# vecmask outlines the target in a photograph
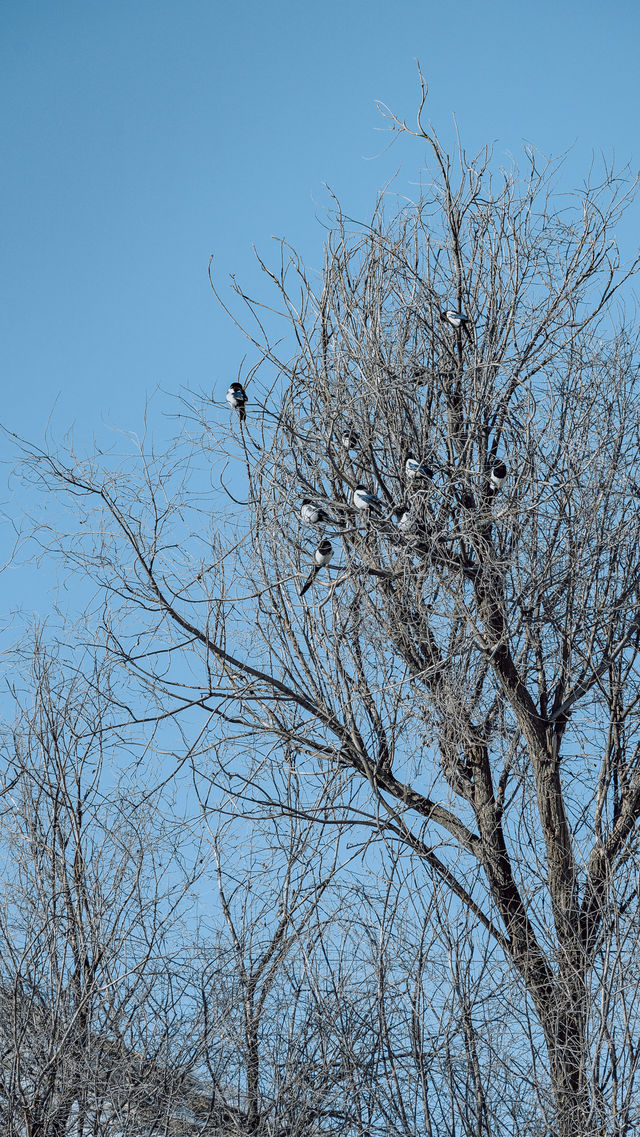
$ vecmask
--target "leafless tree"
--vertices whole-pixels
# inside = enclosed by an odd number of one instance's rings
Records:
[[[203,1040],[202,1081],[213,1089],[202,1098],[201,1120],[237,1134],[328,1135],[447,1133],[481,1134],[516,1123],[520,1133],[530,1131],[537,1111],[532,1079],[513,1079],[515,1033],[504,1017],[498,1032],[481,1005],[492,958],[477,958],[468,927],[452,919],[446,895],[411,893],[403,876],[405,858],[397,854],[379,880],[349,879],[339,868],[335,838],[290,815],[276,826],[255,825],[250,841],[240,820],[216,822],[212,840],[216,855],[217,889],[224,919],[197,966],[201,984]],[[492,975],[494,1017],[496,976]]]
[[[21,710],[13,729],[5,732],[0,840],[5,867],[0,895],[0,1120],[7,1137],[142,1137],[201,1134],[286,1137],[324,1132],[360,1133],[353,1097],[353,1057],[366,1066],[377,1035],[363,1014],[355,1031],[336,1028],[362,1001],[362,979],[351,951],[348,973],[327,975],[327,960],[352,930],[353,916],[338,920],[332,887],[340,866],[333,832],[321,837],[295,816],[252,829],[201,800],[199,813],[183,821],[161,810],[162,799],[139,783],[146,738],[138,741],[114,719],[120,699],[106,667],[84,655],[65,662],[52,656],[39,635],[31,649],[21,650],[22,676],[14,677],[14,696]],[[196,885],[205,897],[196,909]],[[376,989],[371,970],[367,988]]]
[[[445,938],[458,919],[473,927],[476,959],[460,956],[449,977],[458,1008],[465,1075],[477,1098],[477,1134],[517,1128],[518,1113],[491,1115],[487,1087],[511,1037],[521,1100],[536,1098],[535,1115],[522,1132],[625,1135],[637,1122],[638,820],[640,816],[639,649],[640,528],[638,467],[640,440],[637,333],[623,306],[639,262],[621,263],[614,232],[633,188],[606,166],[574,194],[558,192],[559,168],[529,149],[524,170],[496,169],[490,152],[449,154],[423,118],[426,88],[415,131],[387,112],[392,129],[421,141],[430,156],[420,196],[392,213],[384,194],[369,224],[355,225],[337,209],[321,273],[311,273],[284,243],[277,267],[264,266],[276,299],[255,302],[241,292],[254,359],[244,376],[246,421],[223,401],[183,399],[181,436],[165,457],[140,445],[138,463],[31,450],[31,467],[48,489],[66,495],[76,521],[54,534],[50,517],[39,536],[104,590],[104,642],[147,699],[146,715],[189,734],[188,755],[203,792],[232,795],[248,816],[293,816],[334,830],[376,865],[403,852],[414,888],[448,893],[435,924]],[[321,537],[332,541],[333,555],[300,599]],[[449,1102],[462,1066],[450,1051]],[[477,1021],[495,1025],[500,1037],[478,1039]],[[212,476],[228,493],[223,508],[210,488]],[[353,493],[361,484],[372,497],[358,508]],[[77,529],[77,515],[92,511],[95,524]]]
[[[359,1132],[352,1111],[344,1058],[345,1032],[327,1029],[327,1020],[335,1014],[340,999],[327,991],[327,957],[338,951],[342,936],[332,886],[338,870],[337,847],[332,835],[321,837],[299,818],[282,818],[277,827],[261,825],[247,835],[246,824],[230,818],[216,821],[209,831],[214,856],[216,909],[213,933],[203,947],[198,969],[202,1013],[203,1075],[213,1088],[210,1116],[225,1119],[224,1129],[247,1136],[257,1133],[285,1137],[326,1132]],[[353,980],[353,959],[348,986],[342,989],[342,1000],[352,1000],[359,986]],[[371,1044],[371,1030],[360,1031],[353,1042],[359,1049]]]
[[[112,691],[104,668],[92,667],[86,655],[75,674],[48,653],[39,635],[30,657],[32,674],[14,683],[21,712],[12,731],[5,733],[0,841],[4,864],[0,906],[0,1104],[3,1133],[25,1137],[81,1137],[164,1132],[183,1095],[183,1073],[198,1054],[188,1052],[196,1005],[190,998],[179,914],[190,882],[189,872],[181,871],[170,829],[136,791],[129,774],[121,782],[117,767],[118,749],[126,740],[109,734]]]

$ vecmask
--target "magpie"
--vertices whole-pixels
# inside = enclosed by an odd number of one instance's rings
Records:
[[[425,463],[420,461],[411,453],[407,453],[405,461],[405,474],[408,480],[412,480],[416,479],[423,480],[433,480],[433,470]]]
[[[403,504],[395,508],[394,513],[398,532],[410,541],[412,549],[416,552],[423,555],[428,553],[429,547],[424,539],[427,535],[427,529],[419,523],[411,505]]]
[[[442,321],[447,323],[456,330],[463,328],[471,340],[471,333],[468,326],[468,318],[463,312],[450,309],[440,310],[440,317]]]
[[[412,532],[416,520],[413,512],[410,506],[402,505],[394,509],[394,514],[397,520],[397,529],[404,534],[408,534]]]
[[[366,485],[360,484],[353,490],[353,503],[357,510],[362,511],[373,509],[382,512],[382,505],[378,498],[367,490]]]
[[[360,440],[359,433],[351,425],[342,432],[341,439],[342,446],[348,451],[355,449],[359,446]]]
[[[321,567],[328,565],[332,558],[333,554],[333,547],[330,541],[325,538],[319,544],[314,553],[314,566],[308,578],[299,593],[300,598],[304,595],[314,581],[319,572]]]
[[[235,382],[230,385],[226,395],[226,399],[232,409],[238,410],[239,414],[240,422],[246,421],[246,410],[247,396],[244,388],[240,382]]]
[[[302,501],[300,511],[300,518],[303,523],[311,525],[324,525],[328,524],[340,529],[345,529],[347,524],[344,520],[329,516],[325,510],[315,501],[309,497],[305,497]]]
[[[325,524],[331,521],[328,515],[318,504],[308,497],[304,497],[302,501],[300,512],[301,519],[304,523],[312,525]]]
[[[507,467],[503,460],[497,460],[492,466],[489,477],[490,487],[490,491],[492,495],[498,492],[505,480],[507,475]]]

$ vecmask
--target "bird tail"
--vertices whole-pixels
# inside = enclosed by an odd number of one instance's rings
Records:
[[[318,574],[319,570],[319,566],[313,567],[313,569],[305,583],[302,588],[299,592],[299,596],[303,597],[310,587]]]
[[[244,423],[246,420],[246,409],[244,404],[241,404],[239,408],[239,418],[241,423]]]

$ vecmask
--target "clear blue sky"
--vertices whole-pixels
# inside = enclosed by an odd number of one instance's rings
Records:
[[[208,255],[215,252],[219,279],[235,270],[250,289],[256,284],[250,244],[268,254],[271,234],[287,237],[312,264],[320,264],[325,181],[335,189],[351,215],[366,216],[377,188],[400,165],[400,187],[414,178],[423,154],[419,145],[397,144],[386,156],[375,99],[413,117],[416,105],[416,55],[431,85],[430,117],[446,131],[454,111],[470,147],[495,138],[498,152],[518,151],[523,138],[556,153],[577,141],[571,164],[579,171],[594,149],[614,150],[619,161],[640,160],[636,113],[640,14],[636,4],[568,3],[460,0],[454,5],[417,0],[308,3],[194,0],[5,0],[0,7],[0,79],[3,113],[0,180],[4,232],[0,346],[4,396],[1,420],[11,429],[37,440],[56,400],[56,431],[75,422],[83,435],[106,421],[137,429],[147,393],[187,384],[224,387],[245,348],[211,301],[206,274]]]

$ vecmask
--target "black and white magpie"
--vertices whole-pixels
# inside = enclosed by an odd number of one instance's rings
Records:
[[[458,329],[464,325],[467,321],[466,315],[460,311],[457,311],[453,309],[446,309],[439,312],[441,320],[450,324],[453,328]]]
[[[446,309],[439,312],[442,321],[447,323],[456,330],[463,328],[470,339],[471,333],[468,324],[468,318],[463,312],[452,309]]]
[[[410,534],[414,530],[416,519],[411,506],[401,505],[394,510],[394,514],[396,518],[397,529],[402,533],[406,535]]]
[[[342,445],[347,451],[355,449],[359,446],[360,441],[360,437],[357,431],[351,426],[342,431],[341,440]]]
[[[433,470],[426,462],[422,462],[417,459],[413,453],[407,453],[405,459],[405,474],[408,480],[433,480]]]
[[[331,521],[330,517],[318,504],[308,497],[304,497],[301,504],[300,515],[301,519],[304,523],[312,525],[325,524]]]
[[[426,538],[428,534],[428,526],[425,527],[424,523],[420,522],[411,505],[403,504],[395,508],[396,526],[398,533],[409,542],[412,551],[422,555],[428,554],[429,548]]]
[[[325,538],[319,544],[314,553],[314,566],[308,578],[299,593],[300,598],[304,595],[314,581],[320,570],[324,566],[328,565],[332,558],[333,554],[333,547],[330,541]]]
[[[379,499],[374,495],[368,491],[365,485],[359,484],[353,491],[353,503],[357,510],[361,511],[372,510],[376,510],[382,512],[382,505]]]
[[[226,395],[226,399],[232,409],[238,410],[240,421],[243,422],[246,420],[246,408],[247,398],[246,391],[240,382],[235,382],[230,385]]]
[[[492,466],[489,477],[490,487],[490,492],[495,495],[502,486],[507,476],[507,467],[503,460],[497,460]]]

